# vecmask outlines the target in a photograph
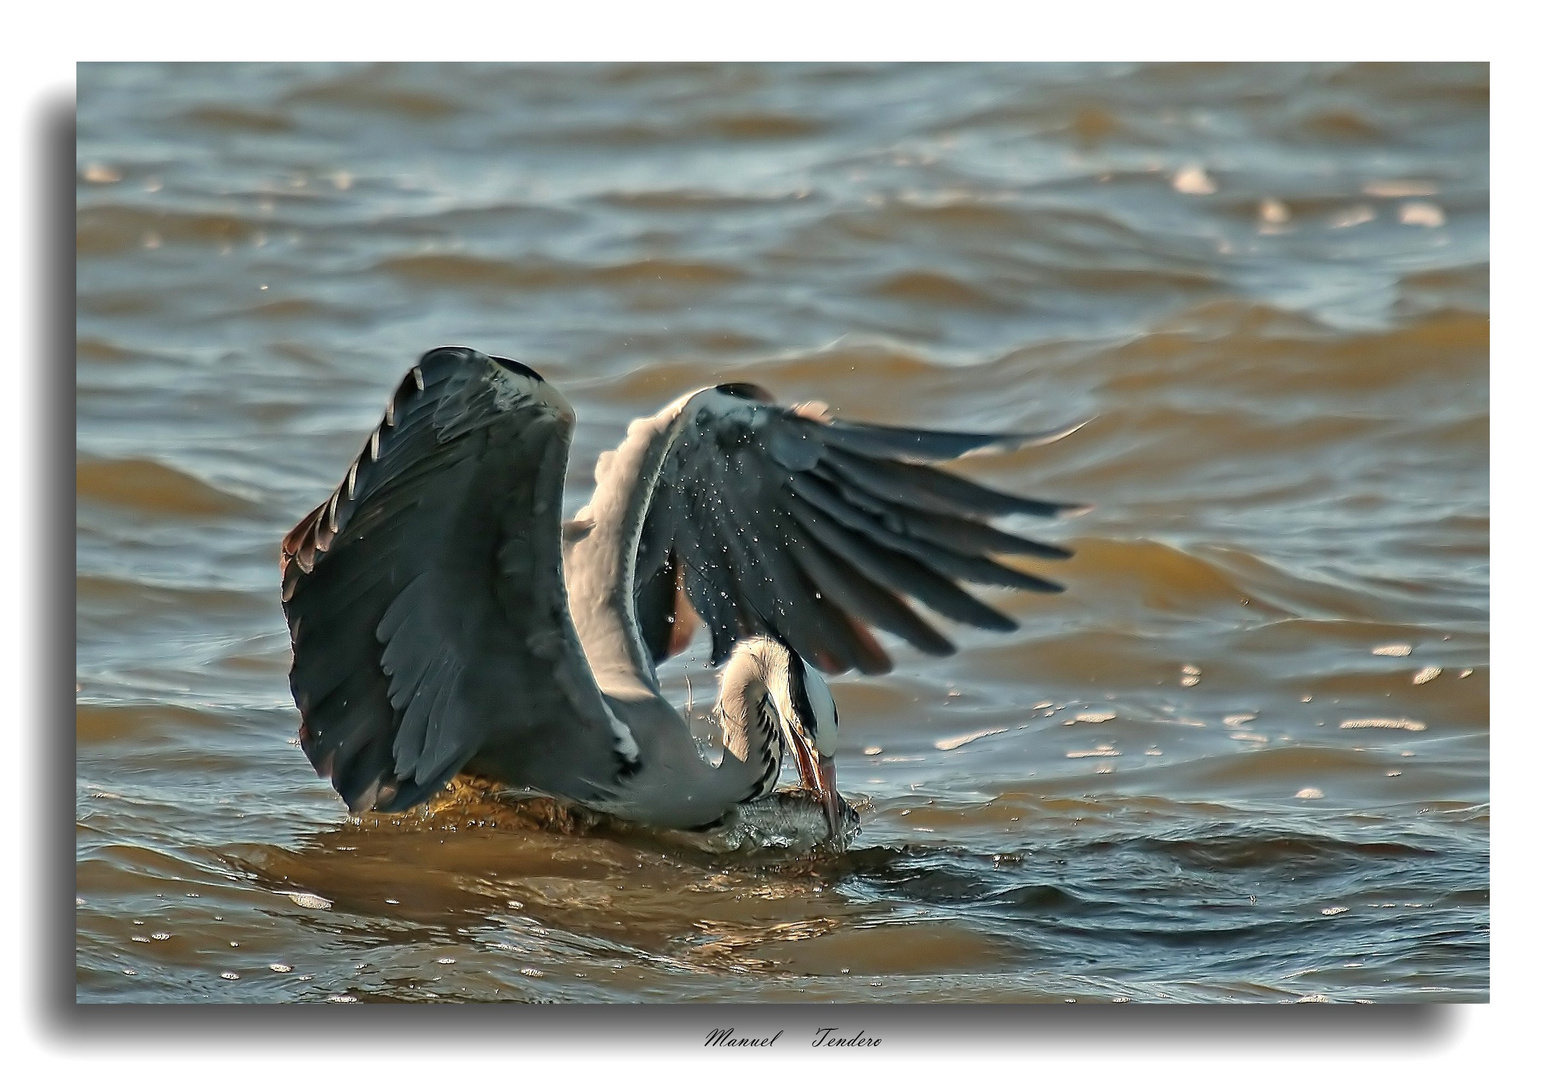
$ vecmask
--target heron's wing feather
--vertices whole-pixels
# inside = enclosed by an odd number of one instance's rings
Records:
[[[426,799],[475,757],[497,759],[502,779],[581,799],[607,789],[636,750],[599,695],[569,620],[560,562],[560,513],[563,476],[573,416],[566,402],[532,374],[466,349],[438,349],[426,355],[399,386],[379,426],[332,496],[285,537],[281,558],[283,601],[293,645],[292,689],[303,718],[300,741],[308,756],[353,809],[401,810]]]
[[[958,622],[996,630],[1011,629],[1013,621],[961,588],[960,582],[976,582],[1044,592],[1061,591],[1055,583],[995,560],[995,554],[1066,558],[1067,549],[1000,531],[989,520],[1011,514],[1054,516],[1083,507],[999,492],[933,467],[934,462],[1050,441],[1075,430],[1005,435],[927,431],[836,421],[813,409],[781,407],[757,388],[734,385],[703,390],[680,404],[640,536],[634,578],[638,628],[656,663],[680,647],[680,597],[685,596],[713,634],[713,662],[723,661],[737,640],[758,633],[775,632],[811,661],[829,672],[858,668],[868,673],[889,670],[890,660],[866,628],[872,626],[897,634],[926,653],[948,654],[954,647],[905,601],[909,597]]]

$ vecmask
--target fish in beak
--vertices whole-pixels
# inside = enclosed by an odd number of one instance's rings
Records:
[[[802,728],[795,726],[790,733],[794,736],[788,739],[804,787],[815,793],[824,811],[828,826],[828,840],[840,844],[843,834],[844,817],[855,813],[843,798],[837,787],[834,757],[819,753]]]

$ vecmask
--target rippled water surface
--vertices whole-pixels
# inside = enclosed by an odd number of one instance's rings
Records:
[[[1486,999],[1489,931],[1488,74],[1485,67],[83,67],[80,72],[78,194],[78,994],[80,1001],[1413,1001]],[[585,502],[596,457],[637,417],[706,382],[755,380],[787,400],[825,399],[841,416],[924,426],[1031,429],[1095,417],[1062,444],[961,463],[969,475],[1011,491],[1096,503],[1094,513],[1035,533],[1075,548],[1061,596],[988,595],[1022,624],[1008,636],[950,627],[960,653],[932,659],[897,644],[895,674],[834,680],[843,723],[838,777],[863,812],[862,832],[843,856],[731,851],[691,839],[606,828],[546,829],[493,793],[463,784],[427,813],[354,821],[298,749],[277,573],[278,538],[335,485],[409,363],[444,342],[520,358],[558,385],[579,411],[568,508]],[[701,715],[714,686],[701,641],[664,680]]]

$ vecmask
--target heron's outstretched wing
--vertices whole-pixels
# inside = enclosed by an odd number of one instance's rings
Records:
[[[424,800],[476,757],[497,761],[501,779],[573,798],[594,797],[630,765],[638,749],[599,695],[570,622],[560,563],[561,494],[574,413],[560,395],[524,366],[465,349],[441,348],[425,354],[396,391],[381,422],[333,495],[286,536],[281,553],[282,598],[293,644],[292,691],[302,716],[301,744],[320,775],[328,776],[352,810],[401,810]]]
[[[680,403],[640,535],[634,574],[637,627],[656,663],[685,645],[686,602],[712,631],[714,663],[722,662],[738,639],[772,630],[824,671],[887,672],[892,664],[866,626],[888,630],[930,654],[949,654],[954,646],[903,600],[909,596],[957,622],[995,630],[1013,629],[1015,622],[959,587],[962,580],[1052,593],[1062,586],[994,560],[993,553],[1066,558],[1069,550],[997,530],[988,521],[1012,513],[1055,516],[1085,507],[1005,494],[930,465],[970,454],[1053,441],[1073,430],[1004,435],[925,431],[847,422],[830,418],[822,406],[782,407],[757,386],[731,384],[701,391]]]

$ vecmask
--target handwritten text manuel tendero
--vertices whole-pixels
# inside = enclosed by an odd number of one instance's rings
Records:
[[[714,1028],[707,1036],[704,1043],[705,1047],[773,1047],[785,1033],[783,1028],[771,1035],[738,1035],[735,1028]],[[835,1046],[848,1047],[879,1047],[882,1041],[880,1037],[867,1035],[864,1028],[851,1035],[835,1027],[816,1028],[809,1044],[813,1047]]]

